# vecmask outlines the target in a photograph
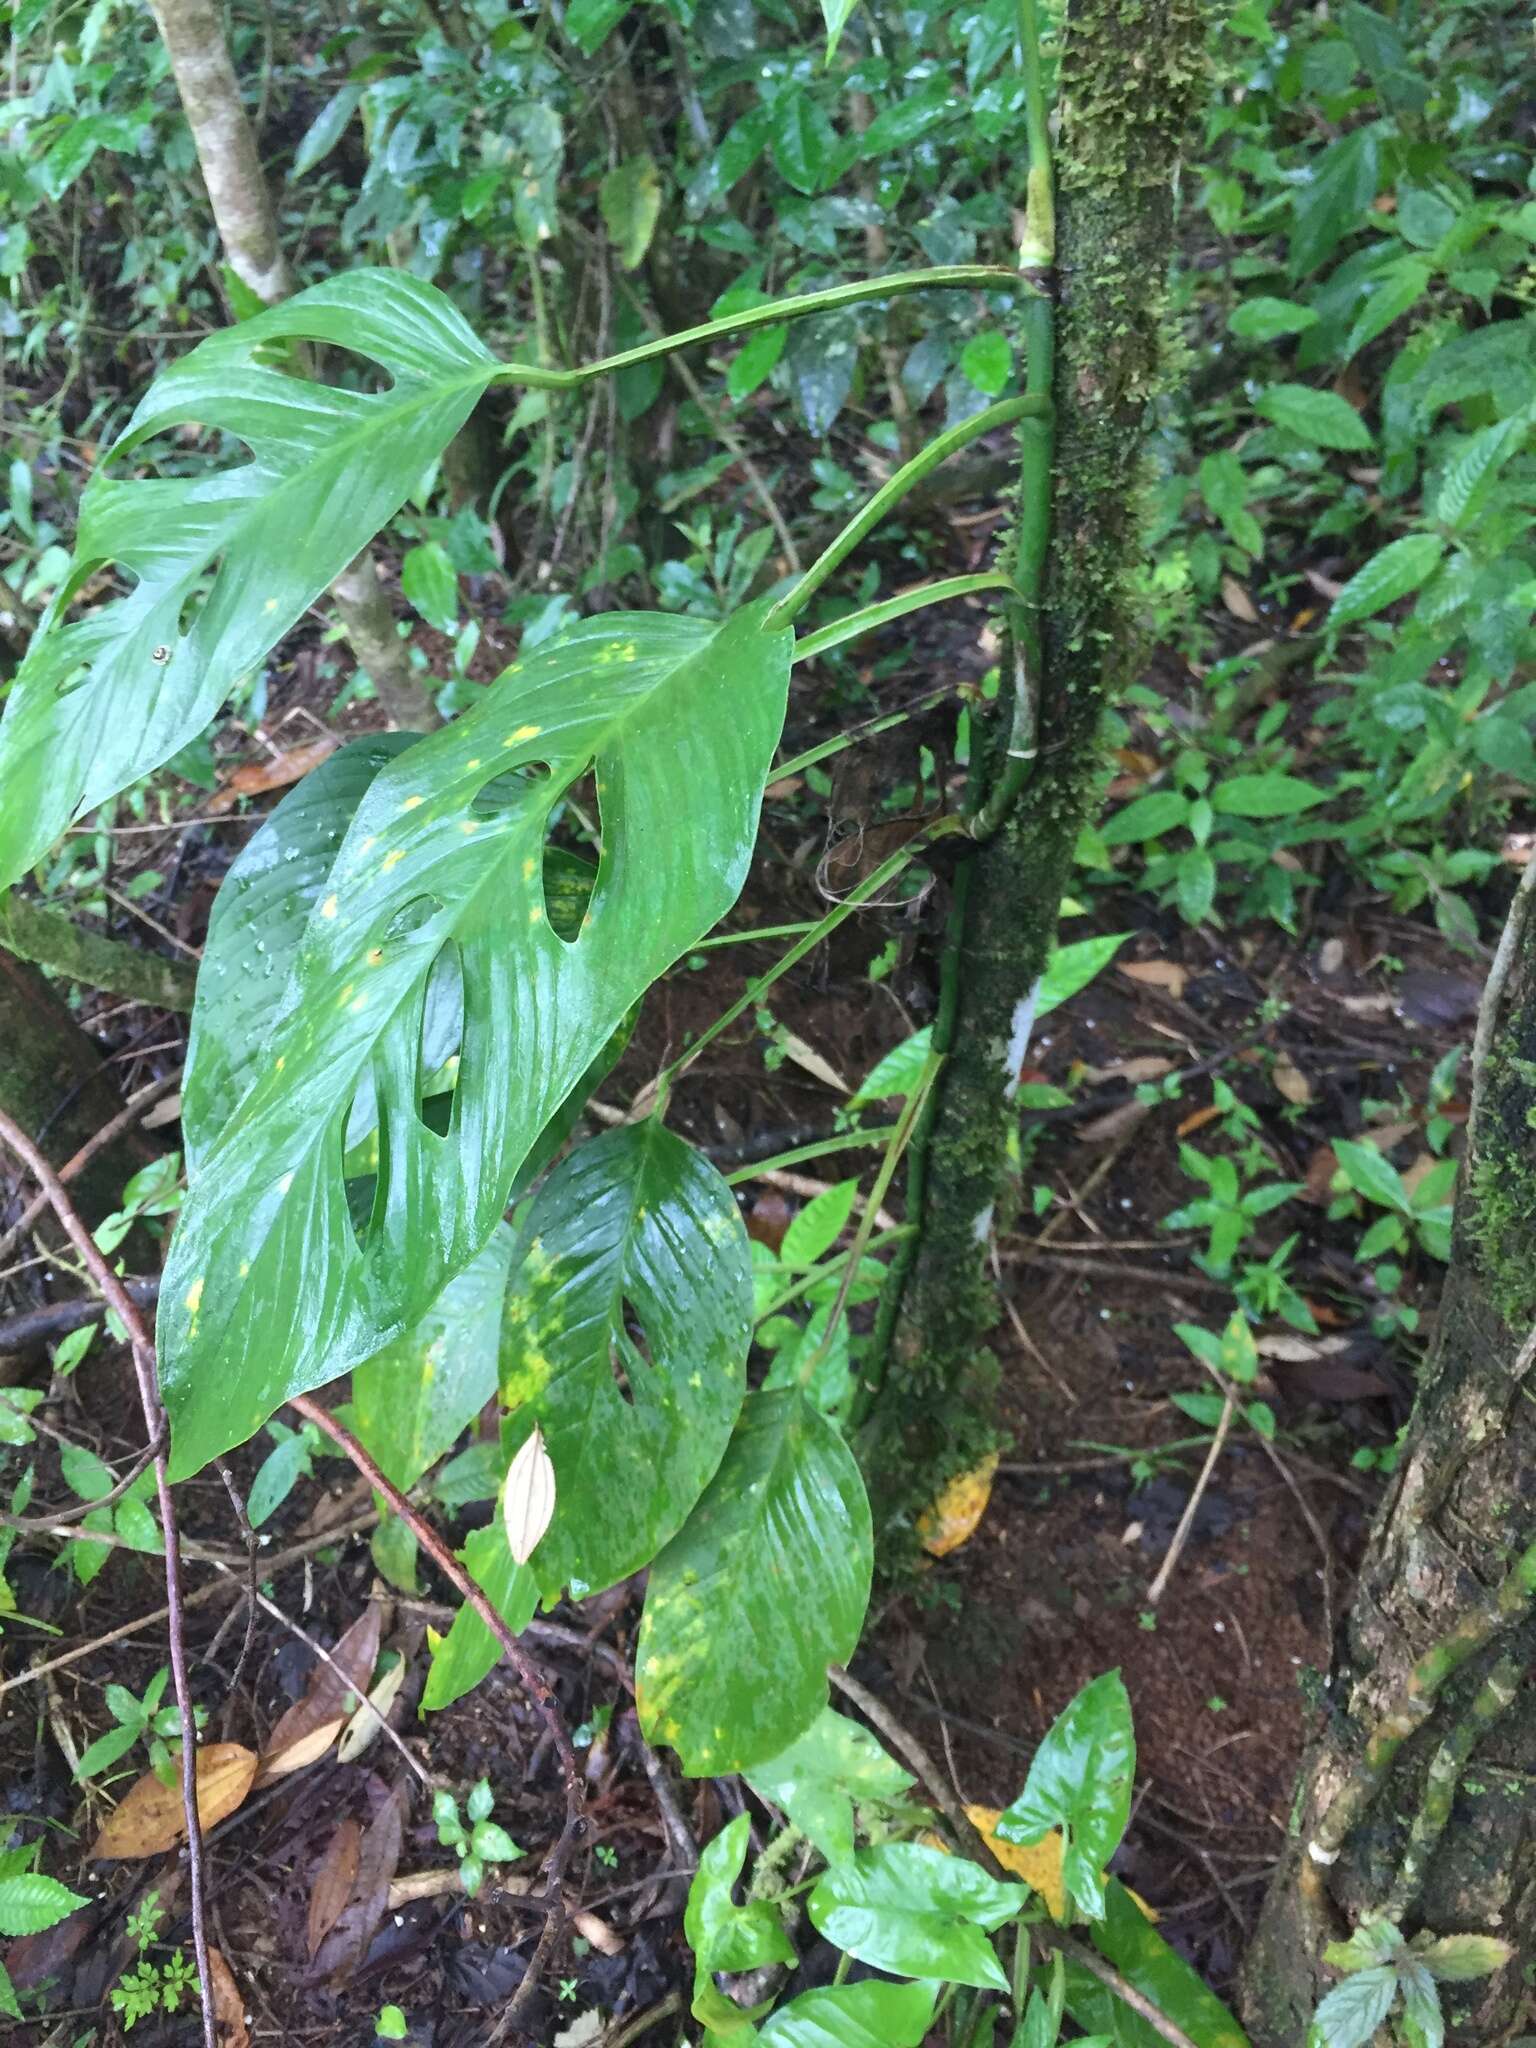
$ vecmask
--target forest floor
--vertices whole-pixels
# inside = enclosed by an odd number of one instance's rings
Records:
[[[1329,1141],[1360,1130],[1363,1100],[1422,1104],[1434,1062],[1470,1034],[1480,970],[1433,932],[1329,874],[1301,932],[1190,930],[1127,886],[1097,890],[1068,933],[1129,932],[1115,966],[1045,1022],[1032,1052],[1037,1080],[1075,1084],[1072,1106],[1026,1117],[1026,1183],[1055,1197],[996,1247],[1008,1315],[997,1334],[1009,1444],[976,1534],[879,1607],[854,1672],[924,1739],[967,1802],[1006,1804],[1048,1722],[1089,1677],[1118,1665],[1135,1706],[1139,1758],[1137,1811],[1117,1867],[1160,1913],[1164,1932],[1219,1987],[1229,1983],[1284,1833],[1296,1768],[1381,1478],[1351,1464],[1358,1448],[1388,1446],[1407,1413],[1434,1300],[1411,1347],[1373,1334],[1353,1251],[1360,1225],[1328,1222]],[[439,2048],[490,2041],[537,1938],[540,1908],[505,1881],[470,1901],[449,1887],[421,1779],[463,1790],[484,1774],[531,1873],[560,1826],[559,1781],[538,1724],[505,1669],[430,1723],[416,1718],[428,1628],[446,1626],[446,1590],[424,1566],[420,1600],[385,1587],[368,1556],[369,1496],[323,1463],[261,1530],[258,1574],[269,1607],[248,1609],[239,1529],[213,1472],[182,1488],[184,1537],[216,1554],[189,1564],[194,1690],[210,1711],[206,1739],[259,1745],[339,1637],[377,1602],[383,1640],[404,1652],[408,1677],[391,1717],[404,1746],[380,1740],[345,1765],[330,1755],[262,1788],[211,1833],[212,1924],[252,2040],[371,2041],[380,2006],[403,2007],[413,2041]],[[107,1686],[143,1693],[165,1656],[158,1563],[124,1551],[81,1590],[53,1538],[19,1537],[8,1567],[20,1610],[0,1640],[0,1781],[5,1809],[41,1816],[55,1833],[46,1866],[100,1902],[6,1956],[18,1988],[54,1980],[52,2013],[15,2040],[54,2039],[62,2016],[117,2028],[103,2000],[135,1953],[127,1915],[155,1889],[174,1940],[185,1899],[173,1858],[92,1865],[66,1833],[82,1812],[70,1760],[108,1728]],[[577,1924],[526,2023],[534,2040],[575,2045],[687,1988],[681,1915],[695,1845],[742,1803],[734,1781],[656,1785],[633,1723],[631,1666],[640,1584],[546,1617],[530,1634],[585,1745],[592,1827],[567,1882]],[[853,1082],[928,1015],[914,945],[933,905],[857,918],[773,993],[771,1031],[749,1016],[686,1075],[671,1106],[676,1126],[732,1168],[831,1130],[840,1095],[827,1074]],[[1218,1116],[1202,1078],[1218,1073],[1252,1106],[1274,1171],[1306,1191],[1260,1227],[1261,1251],[1301,1233],[1290,1275],[1320,1324],[1315,1338],[1266,1323],[1259,1394],[1276,1410],[1278,1438],[1235,1437],[1221,1456],[1159,1605],[1147,1593],[1203,1464],[1207,1438],[1170,1400],[1201,1385],[1175,1322],[1225,1323],[1233,1295],[1194,1264],[1199,1238],[1161,1225],[1193,1192],[1177,1148]],[[142,904],[187,949],[200,943],[217,880],[254,821],[188,790],[186,815],[213,821],[116,839],[117,887],[151,867],[164,878]],[[600,1095],[619,1105],[779,951],[762,941],[700,955],[651,994],[629,1053]],[[276,688],[260,732],[223,731],[219,767],[255,795],[287,774],[297,751],[370,723],[367,712],[326,713],[336,685],[309,644]],[[821,914],[826,829],[795,787],[774,787],[757,870],[733,927]],[[119,1463],[137,1447],[123,1362],[97,1346],[47,1411],[66,1436]],[[90,1016],[126,1092],[179,1066],[186,1021],[102,1000]],[[902,822],[859,818],[859,787],[833,787],[844,870],[880,859]],[[749,1229],[771,1243],[803,1197],[780,1180],[745,1189]],[[6,1313],[61,1292],[43,1251],[3,1278]],[[922,723],[856,758],[871,787],[889,787],[923,735]],[[1376,1136],[1409,1173],[1425,1150],[1415,1111]],[[32,1514],[68,1499],[51,1443],[43,1444]],[[186,2014],[140,2021],[135,2048],[189,2036]],[[1178,1099],[1148,1105],[1134,1090],[1178,1070],[1193,1077]],[[879,981],[867,969],[895,934],[899,957]],[[353,1909],[328,1922],[361,1854]],[[81,1843],[111,1807],[92,1790]],[[233,1461],[247,1483],[267,1445]],[[487,674],[506,656],[487,635]]]

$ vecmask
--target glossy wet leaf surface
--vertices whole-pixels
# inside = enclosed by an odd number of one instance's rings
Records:
[[[1077,1906],[1095,1920],[1105,1912],[1103,1872],[1128,1826],[1135,1771],[1135,1747],[1129,1698],[1119,1672],[1108,1672],[1086,1685],[1057,1719],[1036,1751],[1021,1795],[999,1816],[996,1831],[1002,1839],[1027,1844],[1038,1842],[1051,1828],[1060,1827],[1067,1841],[1061,1874]]]
[[[863,1726],[827,1707],[787,1749],[746,1773],[753,1790],[780,1807],[830,1863],[845,1859],[854,1852],[854,1804],[896,1804],[915,1781]]]
[[[1030,1896],[1024,1886],[996,1881],[970,1860],[910,1841],[870,1849],[827,1870],[810,1895],[807,1908],[813,1924],[828,1940],[861,1960],[897,1975],[943,1980],[1006,1991],[1008,1981],[987,1935],[1022,1909]]]

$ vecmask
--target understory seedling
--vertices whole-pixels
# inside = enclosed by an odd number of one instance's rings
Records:
[[[122,1974],[110,1994],[110,2003],[127,2031],[159,2010],[173,2015],[189,2004],[197,2004],[198,1980],[196,1963],[179,1945],[158,1961],[147,1954],[164,1914],[156,1892],[151,1891],[127,1921],[125,1930],[138,1951],[136,1961]]]
[[[160,1706],[170,1677],[169,1666],[162,1666],[154,1675],[140,1698],[120,1684],[107,1684],[103,1699],[116,1725],[97,1738],[80,1757],[75,1776],[82,1781],[98,1775],[127,1754],[141,1738],[147,1744],[151,1768],[165,1785],[175,1783],[181,1752],[181,1721],[176,1705]],[[206,1710],[196,1706],[193,1715],[199,1730],[206,1724]]]
[[[519,1860],[526,1854],[505,1830],[491,1819],[494,1801],[489,1782],[482,1777],[469,1792],[463,1820],[454,1793],[444,1788],[434,1795],[432,1813],[440,1843],[452,1848],[458,1857],[461,1882],[467,1895],[476,1896],[489,1868]]]
[[[0,1937],[15,1938],[42,1933],[90,1901],[36,1869],[41,1843],[0,1849]],[[23,2016],[15,1988],[4,1964],[0,1962],[0,2014],[19,2021]]]

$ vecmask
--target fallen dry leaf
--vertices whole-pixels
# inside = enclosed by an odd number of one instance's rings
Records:
[[[185,1838],[185,1819],[179,1775],[168,1787],[150,1771],[131,1788],[105,1824],[89,1854],[91,1860],[136,1860],[161,1854],[178,1845]],[[197,1808],[202,1827],[208,1830],[241,1806],[254,1781],[259,1760],[254,1752],[238,1744],[215,1744],[199,1751],[197,1758]]]
[[[344,1728],[337,1749],[337,1762],[350,1763],[364,1753],[377,1737],[387,1715],[402,1687],[407,1668],[405,1658],[395,1653],[393,1662],[388,1665]]]
[[[779,1041],[781,1050],[804,1071],[840,1093],[851,1093],[849,1084],[823,1055],[797,1034],[785,1030]]]
[[[378,1657],[381,1617],[378,1605],[371,1602],[361,1617],[347,1630],[330,1653],[331,1662],[317,1661],[310,1674],[305,1694],[280,1719],[271,1732],[261,1755],[260,1780],[263,1784],[304,1767],[325,1754],[366,1693]]]
[[[1296,1066],[1287,1053],[1283,1052],[1276,1059],[1273,1070],[1274,1084],[1283,1097],[1292,1104],[1300,1106],[1310,1103],[1313,1099],[1311,1086],[1305,1075]]]
[[[1181,1139],[1200,1129],[1223,1116],[1226,1112],[1218,1105],[1210,1104],[1194,1111],[1180,1121],[1176,1128],[1176,1135]]]
[[[397,1871],[402,1847],[404,1794],[396,1785],[360,1841],[357,1874],[344,1907],[316,1953],[315,1967],[335,1985],[344,1982],[362,1962],[387,1906],[389,1886]]]
[[[249,2036],[244,2013],[244,2002],[232,1970],[219,1949],[212,1946],[208,1952],[209,1971],[217,2037],[222,2048],[248,2048]]]
[[[1176,999],[1182,998],[1188,979],[1188,970],[1179,963],[1163,960],[1139,962],[1116,962],[1120,972],[1141,983],[1161,989]]]
[[[1062,1872],[1065,1844],[1060,1830],[1050,1830],[1038,1844],[1026,1845],[1001,1840],[994,1832],[1002,1811],[969,1804],[965,1809],[967,1817],[981,1835],[999,1864],[1031,1887],[1043,1900],[1055,1921],[1064,1922],[1067,1916],[1067,1896]],[[1159,1914],[1128,1886],[1126,1891],[1150,1922],[1156,1923]]]
[[[339,742],[334,736],[327,735],[264,760],[245,763],[233,772],[206,802],[208,814],[221,814],[231,809],[242,796],[252,796],[287,787],[300,780],[337,750]]]
[[[1081,1078],[1092,1085],[1098,1085],[1111,1080],[1120,1080],[1130,1084],[1136,1084],[1161,1078],[1174,1070],[1174,1062],[1166,1057],[1154,1055],[1142,1055],[1115,1061],[1105,1066],[1084,1066],[1081,1071]]]
[[[1231,574],[1224,574],[1221,579],[1221,595],[1225,610],[1244,623],[1256,625],[1260,623],[1260,615],[1244,587]]]
[[[350,1897],[358,1872],[362,1830],[358,1821],[348,1818],[338,1825],[316,1870],[311,1889],[307,1917],[307,1943],[309,1956],[313,1959],[322,1941],[335,1924]]]
[[[932,1506],[918,1517],[917,1530],[924,1549],[930,1556],[943,1557],[964,1544],[975,1531],[988,1503],[1000,1455],[994,1451],[969,1471],[957,1475],[947,1483]]]

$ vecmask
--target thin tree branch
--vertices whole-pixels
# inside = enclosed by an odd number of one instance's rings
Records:
[[[38,1181],[60,1225],[77,1250],[92,1280],[127,1331],[147,1439],[152,1449],[165,1551],[164,1575],[169,1613],[169,1647],[174,1690],[182,1728],[181,1779],[186,1828],[191,1920],[205,2048],[217,2048],[208,1949],[202,1837],[197,1800],[197,1737],[188,1675],[178,1530],[164,1447],[168,1431],[156,1381],[153,1343],[138,1307],[84,1225],[57,1173],[23,1131],[0,1111],[0,1140]]]

